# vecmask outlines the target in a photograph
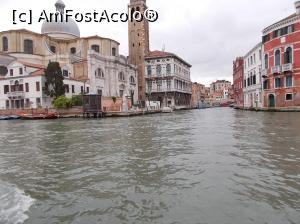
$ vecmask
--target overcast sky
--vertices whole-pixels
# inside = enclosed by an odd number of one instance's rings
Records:
[[[191,77],[192,81],[196,81],[207,85],[211,82],[217,79],[226,79],[232,82],[232,62],[236,56],[243,56],[261,40],[261,32],[263,28],[295,12],[294,5],[295,0],[185,0],[147,0],[148,8],[156,10],[159,14],[159,21],[150,24],[150,46],[151,50],[161,50],[164,45],[166,51],[172,52],[181,57],[192,65]],[[13,9],[22,11],[32,9],[35,18],[39,16],[40,12],[44,9],[50,12],[54,10],[55,0],[0,0],[1,10],[0,30],[24,28],[40,33],[41,24],[35,21],[33,25],[13,25],[12,20],[12,11]],[[81,31],[81,36],[97,35],[114,39],[120,42],[120,52],[126,56],[128,53],[127,23],[105,23],[78,23]],[[111,12],[126,12],[129,0],[63,0],[67,9],[71,9],[77,12],[92,12],[96,10],[100,12],[105,9]]]

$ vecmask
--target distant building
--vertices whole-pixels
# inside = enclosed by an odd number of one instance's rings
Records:
[[[244,86],[243,90],[244,98],[244,108],[262,108],[263,106],[262,83],[261,68],[262,64],[262,45],[263,44],[259,43],[244,56]]]
[[[204,106],[205,100],[205,86],[196,82],[195,82],[193,83],[192,84],[192,90],[191,103],[191,107],[194,108],[202,108]]]
[[[269,108],[300,108],[300,50],[299,52],[300,45],[300,1],[295,2],[296,11],[297,12],[268,27],[263,30],[263,50],[264,54],[263,59],[263,71],[262,69],[263,77],[264,101],[264,107]]]
[[[234,104],[236,107],[243,108],[244,106],[244,97],[243,93],[244,79],[244,62],[243,57],[238,57],[233,63],[233,84],[234,100]]]
[[[145,58],[145,65],[146,81],[147,85],[146,89],[147,97],[149,101],[159,101],[162,107],[167,106],[176,109],[191,108],[191,100],[192,88],[190,75],[190,71],[191,65],[176,55],[172,53],[161,51],[151,51]]]
[[[224,104],[229,103],[230,99],[229,94],[229,92],[231,88],[231,82],[224,80],[217,80],[217,81],[210,84],[210,91],[211,105],[214,106],[218,106]]]

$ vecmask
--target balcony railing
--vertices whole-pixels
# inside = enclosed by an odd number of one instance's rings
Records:
[[[24,95],[24,91],[16,91],[14,92],[8,92],[7,95],[9,98],[16,97],[24,98],[25,94]]]
[[[271,70],[272,74],[280,74],[281,72],[281,66],[273,66]]]
[[[289,64],[284,64],[282,67],[282,72],[287,72],[291,71],[292,73],[293,69],[293,64],[291,63],[287,63]]]

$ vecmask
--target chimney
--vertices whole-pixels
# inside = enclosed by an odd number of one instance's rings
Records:
[[[296,1],[295,3],[296,13],[298,15],[300,15],[300,1]]]

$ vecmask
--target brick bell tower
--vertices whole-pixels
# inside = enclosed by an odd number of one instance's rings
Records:
[[[128,29],[129,51],[129,63],[133,64],[137,66],[138,76],[138,98],[144,106],[146,99],[146,92],[145,69],[145,57],[149,52],[149,21],[145,19],[141,22],[133,20],[128,22]],[[128,11],[132,13],[136,11],[140,11],[143,16],[147,8],[146,4],[146,0],[130,0],[130,4],[128,6]]]

